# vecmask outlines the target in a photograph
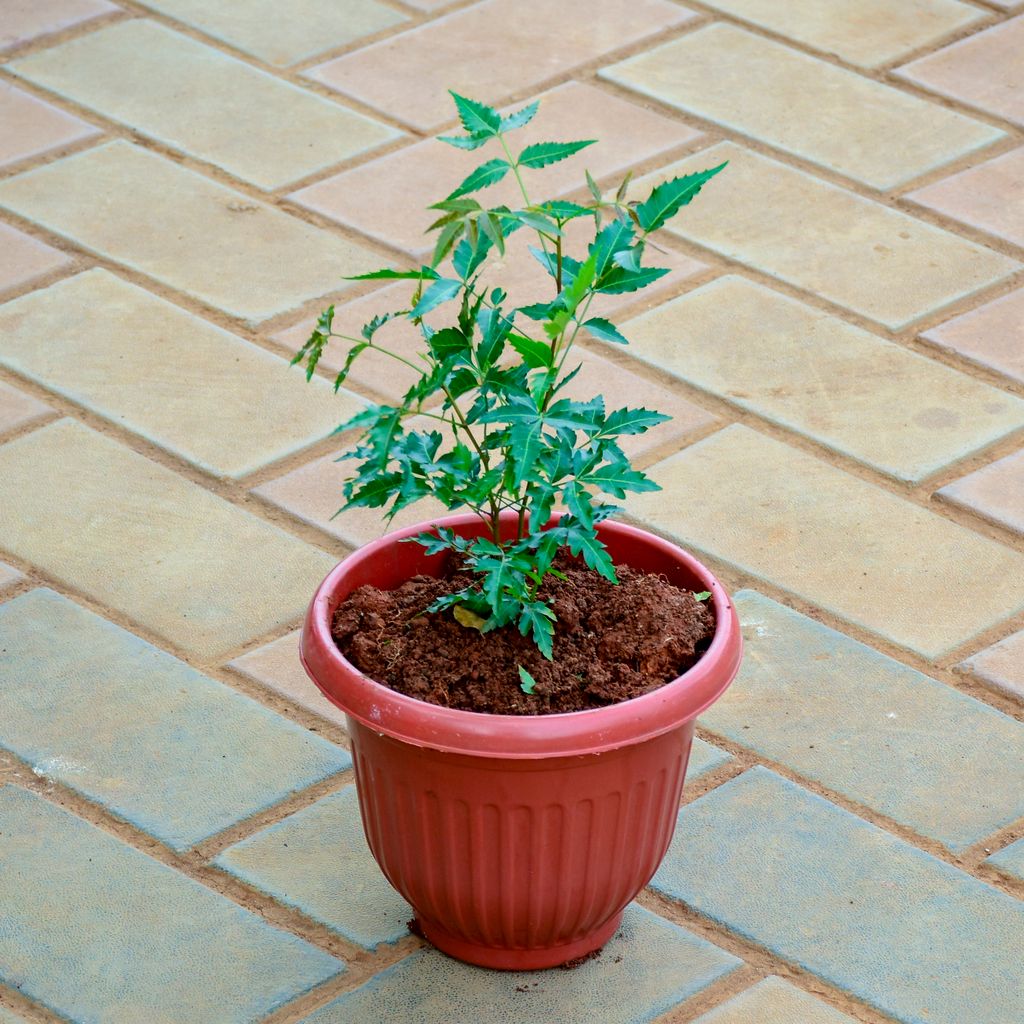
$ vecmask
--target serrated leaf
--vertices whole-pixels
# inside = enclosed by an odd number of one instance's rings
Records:
[[[519,630],[524,636],[529,634],[532,638],[543,656],[551,661],[553,657],[552,647],[554,628],[555,614],[548,606],[541,602],[524,602],[519,617]]]
[[[439,363],[457,354],[468,352],[470,346],[467,338],[461,331],[454,327],[447,327],[432,333],[428,343],[431,352]]]
[[[600,434],[607,435],[640,434],[661,423],[668,421],[672,418],[664,414],[642,408],[622,408],[614,411],[608,415]]]
[[[507,132],[524,126],[530,122],[536,114],[539,108],[539,102],[535,101],[513,114],[500,119],[500,131]]]
[[[562,220],[570,220],[582,216],[590,215],[592,211],[588,208],[577,203],[565,200],[553,200],[539,205],[538,209],[552,217]]]
[[[497,111],[483,103],[462,96],[449,89],[457,109],[460,120],[464,128],[470,136],[481,135],[491,136],[497,133],[500,128],[501,118]]]
[[[518,334],[512,334],[509,339],[509,343],[523,358],[527,365],[533,369],[550,367],[552,365],[553,355],[550,345]]]
[[[649,233],[659,228],[683,206],[689,203],[707,181],[726,167],[727,161],[715,167],[676,178],[660,184],[653,189],[648,199],[635,207],[637,217],[645,232]]]
[[[641,493],[661,490],[660,486],[640,471],[632,469],[627,461],[623,460],[606,464],[584,475],[582,481],[620,499],[625,498],[627,491]]]
[[[479,219],[479,225],[482,232],[488,237],[498,250],[500,256],[504,256],[505,252],[505,248],[504,233],[501,220],[495,213],[490,212]]]
[[[436,240],[431,260],[432,265],[436,267],[444,260],[465,228],[465,222],[454,220],[444,226]]]
[[[363,274],[346,276],[345,280],[414,280],[422,278],[429,279],[436,279],[440,275],[432,269],[424,266],[415,271],[402,271],[390,269],[383,269]]]
[[[369,342],[361,342],[352,346],[347,354],[346,359],[334,382],[334,392],[337,393],[347,377],[353,363],[360,353],[369,347]]]
[[[537,684],[534,678],[523,666],[519,665],[518,672],[520,679],[520,687],[524,693],[530,695],[534,693]]]
[[[629,344],[628,340],[620,333],[617,327],[604,317],[593,317],[584,322],[582,326],[598,339],[603,341],[625,345]]]
[[[419,301],[409,314],[410,319],[417,319],[421,317],[443,303],[448,301],[458,294],[462,287],[462,282],[456,279],[440,279],[433,282],[426,290]]]
[[[642,269],[640,264],[640,260],[644,250],[644,244],[642,240],[633,246],[633,247],[616,252],[612,258],[613,263],[625,270],[632,272],[638,272]]]
[[[606,294],[617,294],[639,290],[646,287],[670,272],[668,269],[647,267],[635,272],[617,268],[607,273],[596,290]]]
[[[456,248],[453,260],[453,265],[456,272],[462,280],[466,281],[485,260],[492,243],[488,237],[478,234],[475,243],[471,243],[469,239],[462,239]]]
[[[593,569],[612,582],[617,582],[614,565],[607,551],[592,531],[581,529],[569,529],[567,538],[567,542],[570,552],[577,557],[582,556],[587,566]]]
[[[437,139],[451,146],[465,150],[474,150],[482,146],[493,136],[489,134],[471,134],[463,136],[438,136]]]
[[[555,222],[540,214],[525,210],[515,212],[512,217],[520,223],[537,231],[556,237],[562,235],[562,231]]]
[[[470,213],[479,211],[483,209],[480,203],[476,199],[462,198],[448,199],[431,204],[427,209],[437,209],[447,211],[453,213]]]
[[[541,168],[568,158],[588,146],[594,144],[595,140],[583,140],[571,142],[544,142],[532,144],[525,147],[519,155],[517,162],[518,166],[533,168]]]
[[[541,321],[548,320],[554,311],[554,304],[541,302],[517,308],[516,312],[521,314],[529,319],[536,321]]]
[[[629,248],[632,244],[634,230],[631,223],[616,218],[599,231],[588,250],[595,260],[595,277],[600,278],[613,263],[613,256],[620,251]]]
[[[500,158],[495,158],[481,165],[468,175],[458,187],[447,197],[446,201],[454,200],[467,194],[492,185],[503,179],[511,169],[511,165],[505,160]]]
[[[363,325],[360,332],[362,336],[368,342],[372,342],[374,336],[379,329],[385,324],[395,318],[404,314],[406,311],[375,315],[368,323]]]
[[[600,188],[595,181],[588,170],[585,170],[585,176],[588,188],[596,202],[599,204],[603,201],[603,196]]]

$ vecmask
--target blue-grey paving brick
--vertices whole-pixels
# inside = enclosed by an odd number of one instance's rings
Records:
[[[26,1024],[24,1018],[15,1015],[13,1012],[0,1007],[0,1024]]]
[[[393,942],[407,933],[406,923],[413,911],[388,883],[373,858],[364,839],[355,787],[349,786],[228,848],[215,859],[216,865],[274,896],[277,900],[296,907],[356,943],[370,949],[382,942]]]
[[[419,951],[306,1018],[304,1024],[522,1024],[526,1021],[548,1024],[640,1024],[651,1020],[739,966],[741,961],[704,940],[635,905],[627,909],[621,930],[604,948],[601,956],[571,971],[535,972],[492,971],[464,965],[432,949]]]
[[[1020,984],[1020,952],[1024,947],[1024,904],[759,766],[684,807],[670,852],[652,883],[655,889],[856,996],[905,1024],[1005,1024],[1024,1020],[1024,988]]]
[[[10,785],[0,788],[0,936],[0,981],[78,1024],[241,1024],[254,1021],[342,971],[345,964],[298,938],[270,926],[254,914],[38,796]]]
[[[928,836],[958,852],[1024,815],[1024,725],[1003,713],[751,590],[734,595],[743,626],[746,655],[738,677],[722,699],[702,715],[703,726]]]
[[[690,758],[687,768],[686,779],[691,781],[719,767],[732,759],[732,755],[725,751],[696,737],[693,741]]]
[[[693,1024],[855,1024],[852,1018],[839,1012],[816,998],[775,976],[770,976],[697,1019]]]
[[[1024,839],[1020,839],[988,858],[985,863],[996,867],[1023,880],[1024,880]]]
[[[52,591],[39,588],[0,606],[0,648],[4,682],[0,690],[0,745],[31,764],[36,773],[73,788],[175,848],[184,849],[352,764],[348,753],[203,674],[165,652]]]

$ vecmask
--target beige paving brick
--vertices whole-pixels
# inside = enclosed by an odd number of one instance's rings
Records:
[[[121,22],[31,55],[8,65],[15,73],[169,145],[222,168],[265,189],[276,188],[364,152],[398,136],[396,130],[275,77],[154,22],[136,19]]]
[[[117,6],[102,0],[4,0],[3,18],[0,22],[0,50],[7,49],[36,38],[47,35],[119,10]]]
[[[0,381],[0,436],[41,418],[53,412],[47,405],[31,396]]]
[[[429,139],[327,178],[290,195],[295,202],[412,254],[431,250],[435,237],[424,233],[439,214],[426,208],[445,197],[482,162],[503,154],[499,145],[493,142],[472,153]],[[585,168],[600,180],[625,171],[628,167],[701,137],[698,131],[590,85],[572,81],[540,96],[540,109],[533,122],[509,136],[514,154],[533,142],[597,139],[597,143],[567,160],[536,171],[525,169],[523,173],[532,201],[560,196],[583,185]],[[524,203],[513,178],[509,177],[481,193],[481,203],[519,207]]]
[[[505,96],[528,91],[585,63],[691,19],[694,13],[666,0],[561,0],[556,5],[544,0],[487,0],[310,69],[307,75],[425,132],[455,118],[447,88],[485,102],[499,101]]]
[[[934,659],[1024,608],[1024,556],[797,450],[735,424],[653,467],[650,473],[665,490],[632,498],[627,506],[639,520],[690,546],[762,579],[897,644]]]
[[[700,198],[669,223],[668,230],[796,286],[811,291],[896,331],[930,312],[971,294],[1020,268],[1020,264],[996,252],[731,143],[722,143],[656,173],[630,190],[634,198],[655,182],[729,161],[729,166],[701,193]]]
[[[11,513],[0,517],[0,547],[35,565],[64,584],[110,606],[194,656],[215,657],[244,642],[300,618],[316,585],[334,563],[331,557],[109,439],[73,421],[62,420],[0,446],[0,504]]]
[[[955,353],[1024,382],[1024,290],[1017,290],[952,319],[923,333],[922,337]]]
[[[0,593],[8,590],[25,578],[22,573],[5,563],[0,562]],[[0,1017],[1,1022],[3,1017]]]
[[[40,241],[3,223],[0,223],[0,291],[6,291],[28,283],[70,264],[71,258]]]
[[[896,73],[933,91],[1024,125],[1024,76],[1020,74],[1021,54],[1024,50],[1024,14],[996,25],[908,64]]]
[[[939,495],[951,502],[1019,533],[1024,533],[1024,451],[1018,451],[957,480],[938,491]]]
[[[215,5],[204,0],[146,0],[147,6],[196,28],[208,35],[274,65],[283,66],[309,59],[326,50],[342,46],[406,20],[398,11],[374,0],[292,0],[287,5],[275,0],[220,0]]]
[[[1024,146],[996,158],[910,193],[906,198],[1001,238],[1017,246],[1024,247]]]
[[[297,630],[229,662],[229,666],[245,676],[275,691],[285,698],[344,728],[346,724],[344,713],[323,696],[306,674],[300,663],[298,642],[301,632]]]
[[[855,13],[848,0],[786,0],[785,4],[773,0],[707,0],[708,6],[841,58],[849,63],[871,68],[890,62],[915,49],[938,42],[945,35],[977,22],[984,16],[982,11],[956,0],[857,0]]]
[[[345,390],[336,396],[328,383],[316,377],[308,387],[300,373],[288,370],[287,362],[107,272],[94,269],[0,307],[0,363],[212,473],[227,476],[240,476],[327,436],[361,404]]]
[[[635,355],[697,386],[848,455],[900,480],[917,481],[1024,425],[1024,401],[831,316],[737,276],[725,276],[623,324]]]
[[[893,188],[1003,137],[1001,131],[935,104],[728,24],[715,23],[601,71],[603,77],[879,189]]]
[[[131,144],[119,140],[0,182],[0,204],[105,256],[140,271],[244,320],[258,321],[293,308],[311,298],[341,288],[343,276],[382,262],[379,256]]]
[[[1020,631],[966,659],[959,667],[968,671],[1008,694],[1015,697],[1024,698],[1024,631]]]
[[[100,134],[99,129],[6,81],[0,81],[0,123],[3,127],[0,137],[0,168],[26,159],[39,156],[53,150]]]

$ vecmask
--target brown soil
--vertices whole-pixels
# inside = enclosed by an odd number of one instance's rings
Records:
[[[441,706],[486,713],[533,715],[583,710],[617,703],[647,693],[674,679],[697,661],[710,642],[715,626],[711,602],[698,602],[691,593],[675,587],[663,577],[617,566],[618,586],[573,559],[566,558],[557,564],[567,577],[563,582],[550,578],[540,594],[552,602],[557,616],[552,662],[512,626],[484,634],[455,622],[451,610],[423,615],[423,610],[441,595],[461,590],[475,582],[471,574],[455,572],[446,577],[416,576],[391,592],[364,585],[354,592],[336,611],[331,632],[340,650],[361,672],[401,693]],[[521,689],[518,669],[521,664],[538,684],[531,695]]]

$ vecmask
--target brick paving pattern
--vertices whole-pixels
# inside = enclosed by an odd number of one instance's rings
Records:
[[[295,0],[0,0],[0,1022],[18,1024],[374,1024],[632,1024],[1017,1024],[1024,1016],[1019,974],[1024,932],[1024,14],[1019,0]],[[729,170],[667,226],[657,261],[675,272],[648,292],[604,298],[631,349],[588,342],[577,387],[655,406],[675,417],[632,449],[665,490],[629,502],[628,516],[694,549],[737,594],[748,657],[734,688],[701,718],[675,840],[664,865],[601,957],[574,971],[516,975],[466,968],[407,932],[408,908],[383,880],[361,838],[343,716],[324,702],[297,664],[297,628],[312,587],[343,554],[384,531],[376,512],[339,515],[338,423],[367,401],[394,399],[408,382],[367,359],[338,396],[330,392],[339,354],[328,351],[312,388],[285,361],[328,301],[349,329],[386,307],[393,289],[342,280],[379,264],[407,265],[428,250],[422,206],[451,189],[479,160],[432,140],[453,125],[448,86],[504,108],[541,97],[535,137],[601,139],[550,173],[552,191],[574,197],[585,166],[605,188],[631,170],[638,186],[729,159]],[[538,284],[537,269],[513,238],[500,278],[517,302]],[[384,328],[399,351],[417,345],[407,325]]]

